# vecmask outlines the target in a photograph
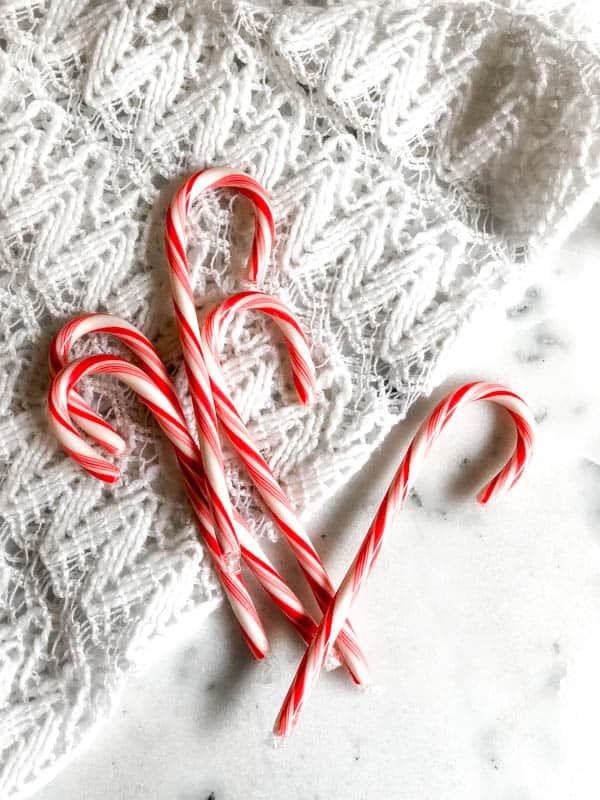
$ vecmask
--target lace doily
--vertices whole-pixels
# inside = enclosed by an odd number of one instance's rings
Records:
[[[252,317],[235,321],[223,359],[236,400],[271,465],[299,509],[323,499],[363,463],[389,429],[443,374],[445,357],[462,325],[522,271],[532,251],[566,235],[599,195],[600,71],[590,32],[574,35],[574,13],[538,14],[486,3],[371,3],[358,0],[325,6],[279,3],[8,0],[0,18],[0,456],[2,465],[0,539],[0,794],[6,798],[29,792],[44,781],[110,707],[114,691],[156,634],[188,617],[196,621],[218,603],[219,591],[202,554],[169,449],[149,417],[121,385],[97,380],[84,391],[130,443],[120,485],[108,488],[89,478],[59,450],[45,426],[46,358],[50,338],[67,319],[89,310],[109,310],[137,324],[157,345],[187,396],[169,298],[161,229],[166,204],[182,178],[202,166],[226,165],[249,172],[267,187],[274,200],[278,239],[266,286],[295,309],[313,344],[321,396],[312,408],[295,404],[287,365],[268,321]],[[253,226],[244,202],[219,193],[205,196],[194,210],[192,224],[194,284],[201,307],[238,288]],[[236,504],[261,535],[274,534],[231,458],[231,485]],[[89,350],[114,343],[89,341]]]

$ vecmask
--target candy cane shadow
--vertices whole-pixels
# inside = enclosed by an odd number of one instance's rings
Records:
[[[223,654],[218,674],[205,686],[200,686],[196,676],[191,678],[197,692],[196,700],[199,720],[198,724],[203,725],[206,718],[216,721],[220,718],[224,719],[230,716],[233,709],[238,708],[244,695],[250,697],[255,690],[256,681],[263,664],[253,660],[248,652],[247,646],[239,631],[239,627],[227,603],[225,601],[215,613],[219,618],[219,636],[221,643],[219,647]],[[256,587],[248,585],[253,598],[257,596]],[[205,635],[201,634],[199,641],[205,642]],[[262,610],[257,602],[258,609],[262,618]]]
[[[272,651],[262,662],[251,659],[236,622],[226,602],[222,603],[205,626],[199,630],[196,643],[201,650],[204,646],[212,648],[210,680],[206,683],[199,679],[199,675],[190,673],[187,678],[199,726],[203,727],[208,719],[226,734],[228,724],[239,724],[241,719],[258,735],[269,732],[267,726],[264,730],[253,715],[260,709],[270,711],[264,697],[271,694],[274,685],[283,691],[289,672],[302,655],[304,645],[283,615],[266,596],[253,576],[247,570],[243,570],[249,591],[256,603],[256,607],[268,633]],[[286,553],[281,565],[289,563],[291,556]],[[290,658],[288,664],[282,665],[282,656]],[[274,556],[275,546],[269,556]]]

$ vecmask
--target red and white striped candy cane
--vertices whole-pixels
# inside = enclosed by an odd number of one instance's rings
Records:
[[[135,392],[150,410],[173,445],[188,486],[199,487],[203,480],[200,454],[177,407],[158,384],[140,368],[116,356],[99,355],[75,360],[62,369],[51,383],[48,398],[50,427],[63,449],[91,475],[108,483],[114,483],[119,477],[119,468],[97,454],[82,438],[72,423],[69,411],[69,398],[73,389],[81,378],[96,374],[112,374],[120,379]],[[251,598],[239,573],[232,573],[227,569],[223,552],[214,534],[211,518],[205,504],[199,507],[191,498],[210,553],[231,605],[251,650],[257,659],[263,657],[270,651],[267,638]]]
[[[72,321],[63,327],[51,343],[50,352],[50,371],[52,378],[69,362],[70,351],[75,341],[88,333],[110,333],[129,346],[142,363],[144,370],[166,396],[178,413],[181,424],[185,426],[185,418],[169,376],[160,357],[148,339],[129,323],[115,316],[106,314],[89,314]],[[309,644],[316,629],[316,624],[292,589],[288,586],[261,549],[257,541],[249,532],[240,516],[236,513],[236,529],[243,559],[268,595],[290,620],[305,642]],[[206,545],[229,595],[234,588],[235,576],[230,575],[224,576],[221,564],[222,553],[214,532],[211,514],[208,507],[204,480],[198,482],[198,476],[203,471],[198,451],[196,470],[191,472],[180,462],[189,495]],[[124,442],[113,429],[86,404],[73,387],[68,398],[68,410],[77,419],[79,426],[110,452],[115,452],[114,442],[117,438],[123,445],[118,451],[124,450]]]
[[[203,170],[195,174],[182,185],[172,200],[166,214],[165,245],[170,268],[171,289],[178,330],[200,436],[200,447],[206,475],[209,499],[217,531],[225,553],[234,569],[239,546],[237,541],[232,507],[226,482],[214,403],[204,360],[186,253],[186,220],[190,206],[203,190],[218,188],[232,188],[251,199],[255,214],[255,232],[249,264],[250,279],[255,280],[259,278],[269,257],[273,239],[273,220],[268,197],[262,187],[250,177],[225,168]]]
[[[317,633],[302,659],[279,713],[274,729],[277,735],[286,736],[292,732],[304,703],[324,664],[331,645],[335,640],[347,617],[354,600],[365,583],[380,551],[385,534],[389,531],[394,515],[402,506],[414,478],[434,442],[458,410],[471,402],[489,400],[505,408],[515,423],[517,438],[514,453],[501,471],[483,488],[476,498],[484,505],[509,491],[520,478],[531,456],[534,438],[532,414],[523,400],[509,389],[495,384],[476,382],[464,386],[444,399],[419,429],[407,451],[360,548],[322,620]]]
[[[271,515],[287,540],[309,584],[322,611],[327,608],[335,591],[323,564],[305,529],[253,440],[230,397],[218,358],[219,345],[225,330],[233,315],[246,310],[255,310],[269,315],[281,330],[290,356],[294,382],[300,401],[307,404],[315,397],[315,373],[306,338],[296,319],[281,301],[260,292],[243,292],[225,300],[210,312],[202,329],[205,358],[219,420],[227,437],[240,456]],[[338,649],[354,680],[360,684],[368,679],[367,664],[350,624],[346,622],[337,640]]]

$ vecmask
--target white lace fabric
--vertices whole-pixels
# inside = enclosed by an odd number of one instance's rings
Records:
[[[600,69],[592,32],[576,30],[575,6],[551,13],[484,3],[305,3],[19,1],[4,3],[0,17],[0,499],[0,796],[27,795],[45,781],[109,708],[126,671],[142,659],[151,640],[186,617],[196,620],[213,608],[221,593],[203,557],[173,458],[153,421],[126,389],[108,378],[85,384],[83,392],[129,441],[121,483],[108,488],[86,475],[60,451],[45,425],[46,361],[49,340],[65,321],[86,311],[107,310],[136,323],[154,342],[173,370],[178,388],[189,404],[170,303],[161,229],[166,205],[182,178],[204,166],[225,165],[249,172],[273,195],[277,244],[264,288],[290,304],[307,330],[318,367],[319,399],[309,409],[296,404],[281,344],[268,321],[252,315],[235,320],[222,358],[235,399],[270,464],[299,509],[325,498],[365,461],[390,428],[444,373],[444,357],[464,323],[521,273],[532,252],[567,235],[600,194]],[[190,225],[193,283],[202,307],[239,288],[253,225],[247,203],[223,193],[209,193],[193,208]],[[250,486],[229,458],[233,499],[259,535],[272,532]],[[77,352],[119,351],[108,338],[91,337]]]

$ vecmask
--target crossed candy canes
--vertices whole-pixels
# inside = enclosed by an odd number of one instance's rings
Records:
[[[119,479],[119,467],[97,454],[82,438],[73,422],[112,455],[120,455],[126,447],[122,437],[87,405],[75,387],[80,379],[98,373],[114,374],[126,383],[150,409],[173,446],[198,526],[226,595],[252,653],[259,659],[269,653],[268,639],[240,571],[240,556],[268,595],[285,614],[308,646],[276,721],[275,732],[282,737],[292,732],[302,707],[323,666],[344,663],[356,684],[368,680],[367,664],[347,617],[352,603],[370,573],[395,513],[401,508],[416,471],[433,442],[460,406],[486,398],[508,409],[517,429],[516,449],[509,461],[478,497],[483,504],[509,490],[520,477],[532,452],[533,438],[532,416],[522,399],[503,386],[481,383],[468,384],[443,400],[415,436],[356,557],[337,592],[299,518],[252,439],[229,394],[217,352],[232,316],[246,310],[260,311],[272,318],[282,333],[291,362],[294,383],[300,402],[308,405],[316,395],[315,373],[306,338],[293,314],[281,301],[259,292],[243,292],[226,299],[211,311],[200,331],[189,278],[185,225],[191,202],[203,191],[211,188],[234,188],[251,200],[255,217],[255,232],[246,276],[254,283],[263,276],[272,248],[274,232],[270,201],[264,189],[252,179],[227,169],[207,169],[192,176],[177,192],[167,211],[165,242],[169,262],[173,302],[199,436],[199,445],[189,430],[179,400],[164,365],[151,343],[130,323],[108,314],[88,314],[67,324],[53,340],[50,351],[50,374],[53,379],[49,393],[50,426],[64,449],[93,476],[110,483]],[[219,424],[246,468],[269,513],[287,541],[324,615],[319,627],[259,547],[229,499],[219,435]],[[98,355],[69,362],[72,344],[78,339],[90,333],[112,333],[130,348],[141,366],[111,355]]]

